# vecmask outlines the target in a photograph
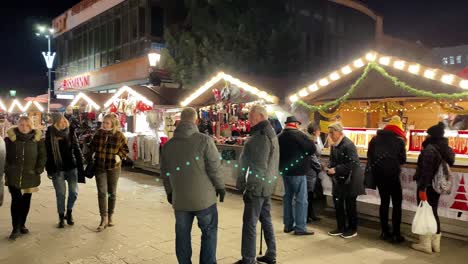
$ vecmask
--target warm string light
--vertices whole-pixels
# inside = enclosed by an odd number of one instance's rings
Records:
[[[142,101],[145,105],[152,106],[153,104],[153,102],[148,99],[134,90],[127,86],[124,86],[116,92],[104,105],[105,108],[109,107],[109,106],[117,100],[120,96],[126,92],[129,94],[130,94],[135,97],[138,101]]]
[[[74,99],[70,104],[71,107],[73,107],[78,103],[80,99],[84,99],[89,105],[91,105],[94,109],[99,110],[100,108],[101,107],[90,98],[85,94],[80,92]]]
[[[8,110],[9,113],[13,112],[15,106],[18,107],[21,112],[25,113],[29,108],[32,104],[32,101],[27,102],[24,106],[16,99],[14,99]]]

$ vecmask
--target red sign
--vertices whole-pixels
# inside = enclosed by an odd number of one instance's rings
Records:
[[[86,9],[91,6],[97,2],[101,1],[99,0],[82,0],[81,2],[72,7],[72,15],[75,15]]]
[[[61,90],[74,89],[85,88],[89,86],[90,84],[90,76],[88,75],[82,75],[84,76],[80,76],[66,79],[62,80],[59,89]]]
[[[52,26],[55,32],[55,34],[60,33],[66,29],[67,13],[65,13],[56,18],[52,21]]]

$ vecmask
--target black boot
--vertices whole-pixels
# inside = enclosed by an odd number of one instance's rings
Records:
[[[23,225],[20,229],[21,234],[28,234],[29,233],[29,229],[27,228]]]
[[[65,225],[64,220],[65,218],[63,213],[61,214],[59,214],[59,219],[58,228],[64,228]]]
[[[14,241],[21,235],[20,228],[16,227],[15,227],[12,231],[9,237],[10,240]]]
[[[72,210],[67,210],[66,217],[65,217],[67,221],[67,224],[70,225],[74,225],[73,217],[72,214]]]

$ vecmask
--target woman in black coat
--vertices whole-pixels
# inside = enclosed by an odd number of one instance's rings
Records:
[[[64,228],[64,221],[66,220],[68,225],[74,225],[72,211],[78,195],[78,182],[84,183],[83,162],[83,158],[77,137],[73,129],[70,128],[68,120],[62,114],[54,114],[52,118],[54,124],[48,127],[45,140],[47,152],[47,158],[46,169],[49,176],[52,180],[56,194],[57,206],[59,218],[58,228]],[[66,181],[68,184],[68,201],[65,209]]]
[[[445,161],[448,165],[453,166],[455,161],[455,154],[448,144],[448,139],[444,137],[444,132],[445,126],[442,122],[440,122],[426,131],[428,135],[426,139],[423,143],[423,149],[418,158],[416,173],[414,177],[417,183],[418,190],[417,199],[419,204],[421,200],[426,201],[431,205],[437,224],[437,233],[434,235],[420,235],[419,239],[419,243],[412,245],[412,248],[421,251],[428,253],[436,252],[440,252],[440,243],[441,235],[440,222],[437,210],[439,202],[440,194],[436,192],[432,186],[432,182],[442,161]]]

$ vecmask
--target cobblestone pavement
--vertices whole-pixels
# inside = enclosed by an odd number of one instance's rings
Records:
[[[10,200],[8,191],[5,195],[6,203],[0,209],[0,263],[37,264],[71,263],[76,264],[135,264],[160,263],[164,264],[177,263],[175,255],[174,219],[172,209],[167,202],[162,184],[153,176],[133,171],[127,171],[122,174],[119,184],[115,226],[100,233],[94,232],[99,223],[96,187],[93,179],[85,185],[80,185],[80,193],[74,212],[76,226],[56,229],[57,218],[55,196],[51,181],[44,176],[39,193],[33,194],[31,210],[27,225],[32,232],[13,242],[8,241],[7,237],[11,231],[9,210]],[[441,254],[428,255],[411,250],[408,243],[401,245],[394,245],[378,240],[378,229],[364,227],[360,228],[358,237],[350,240],[328,237],[326,232],[335,226],[332,218],[324,219],[317,225],[309,227],[315,231],[317,235],[306,237],[296,237],[282,232],[281,205],[278,201],[273,203],[273,219],[277,238],[279,263],[315,263],[340,264],[344,263],[377,264],[409,263],[413,264],[436,263],[454,264],[467,262],[468,256],[468,242],[447,239],[443,239]],[[219,205],[218,263],[234,263],[240,256],[240,249],[243,203],[240,195],[228,192],[225,203]],[[198,254],[200,242],[200,232],[194,223],[193,234],[193,261],[198,264]],[[404,231],[408,233],[407,225]]]

